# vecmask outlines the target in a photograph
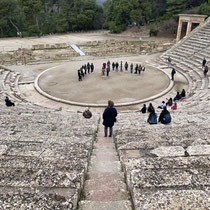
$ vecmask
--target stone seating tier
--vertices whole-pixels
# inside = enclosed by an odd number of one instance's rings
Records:
[[[209,183],[210,177],[209,173],[210,159],[210,133],[208,132],[210,119],[208,115],[202,115],[202,111],[198,112],[197,106],[190,110],[182,108],[178,111],[171,111],[172,119],[172,123],[169,125],[156,124],[158,125],[149,125],[146,121],[149,114],[135,113],[125,113],[119,114],[115,129],[114,141],[124,170],[126,175],[126,181],[131,192],[132,197],[135,209],[148,209],[159,208],[161,204],[163,209],[187,209],[189,206],[193,209],[209,209],[209,192],[210,187]],[[188,103],[183,101],[177,103]],[[207,107],[209,114],[210,109]],[[157,110],[159,116],[160,111]]]
[[[4,209],[14,206],[19,209],[38,209],[42,208],[61,209],[75,209],[80,196],[80,192],[83,186],[85,173],[86,173],[95,138],[99,116],[95,115],[87,122],[81,114],[67,112],[56,112],[28,104],[18,104],[18,106],[7,108],[3,103],[4,98],[1,94],[0,130],[2,137],[0,141],[0,164],[1,190],[0,197],[1,207]],[[16,79],[11,77],[13,82]]]

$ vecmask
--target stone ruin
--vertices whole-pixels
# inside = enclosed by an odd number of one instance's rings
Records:
[[[169,55],[175,68],[186,77],[189,83],[189,87],[186,98],[179,103],[179,110],[171,112],[172,116],[172,123],[166,126],[159,124],[153,126],[146,124],[147,116],[137,113],[120,113],[115,128],[114,141],[124,174],[126,182],[133,204],[133,208],[139,210],[164,209],[197,209],[201,210],[210,209],[210,110],[209,106],[210,96],[210,77],[204,77],[201,65],[203,57],[210,61],[210,19],[208,18],[205,22],[161,56],[157,64],[161,68],[167,68],[167,59]],[[0,96],[1,100],[0,125],[1,136],[0,147],[0,180],[1,184],[0,199],[0,209],[77,209],[78,201],[82,198],[84,182],[87,178],[87,173],[98,130],[100,115],[94,113],[92,118],[88,120],[83,118],[81,113],[53,110],[38,106],[27,101],[18,89],[18,81],[21,75],[3,66],[0,66]],[[16,107],[5,107],[4,100],[6,95],[16,102]],[[170,92],[166,97],[171,97]]]

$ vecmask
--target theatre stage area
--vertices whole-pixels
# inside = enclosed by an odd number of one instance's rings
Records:
[[[108,100],[112,100],[116,103],[128,103],[140,100],[156,95],[163,91],[169,86],[170,80],[166,74],[159,70],[153,67],[145,65],[146,71],[140,75],[132,74],[130,73],[130,69],[126,72],[123,68],[123,72],[118,71],[118,72],[111,70],[109,76],[102,76],[101,71],[102,63],[108,61],[102,60],[83,61],[79,61],[71,62],[56,66],[45,72],[39,76],[38,83],[40,89],[51,96],[64,100],[69,101],[81,103],[92,104],[106,104]],[[77,71],[82,65],[88,62],[93,62],[95,66],[94,72],[86,75],[83,81],[78,81]],[[110,58],[110,63],[118,61],[120,64],[120,60],[115,59],[111,60]],[[134,65],[141,63],[132,61]],[[123,59],[123,67],[125,62]],[[128,61],[129,65],[132,63]]]

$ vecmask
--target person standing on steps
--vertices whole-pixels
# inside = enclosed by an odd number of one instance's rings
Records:
[[[175,68],[172,68],[171,75],[171,80],[174,81],[174,76],[176,73],[176,72]]]
[[[206,62],[207,62],[205,58],[204,58],[202,62],[202,67],[204,68],[206,64]]]
[[[208,66],[206,65],[204,69],[204,77],[207,77],[208,70]]]
[[[117,111],[114,107],[114,102],[110,100],[108,102],[108,107],[104,110],[103,117],[104,132],[104,136],[107,137],[108,131],[108,127],[109,129],[109,137],[112,137],[114,123],[116,122],[117,112]]]
[[[168,59],[168,67],[172,67],[171,66],[172,61],[170,57],[168,57],[167,61]]]

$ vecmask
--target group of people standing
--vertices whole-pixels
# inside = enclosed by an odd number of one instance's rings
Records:
[[[204,58],[202,62],[202,67],[204,72],[204,76],[207,77],[208,69],[207,62],[208,61]]]
[[[83,65],[82,66],[78,71],[78,80],[81,81],[82,81],[86,74],[89,74],[93,72],[94,70],[94,65],[92,62],[90,65],[89,61],[87,64]]]
[[[140,76],[141,72],[144,72],[145,70],[145,66],[140,64],[136,64],[134,68],[134,64],[132,63],[129,65],[127,61],[123,64],[123,61],[119,62],[121,63],[116,62],[112,62],[112,65],[110,61],[105,62],[107,63],[104,62],[102,66],[102,75],[104,76],[106,72],[106,76],[109,76],[109,74],[111,70],[112,67],[112,71],[116,71],[116,72],[120,71],[122,72],[123,70],[128,71],[130,71],[131,75],[132,73],[136,74],[139,74]]]

